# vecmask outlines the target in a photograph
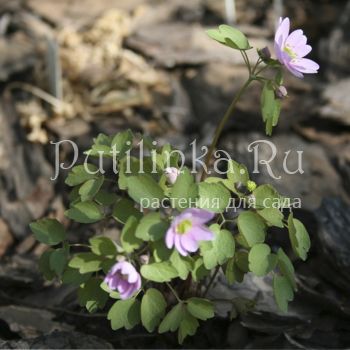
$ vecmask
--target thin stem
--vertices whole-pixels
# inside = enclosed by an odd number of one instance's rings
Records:
[[[263,62],[260,57],[259,57],[255,65],[252,70],[252,75],[254,75],[257,68],[258,68],[259,64]]]
[[[86,244],[70,244],[71,247],[79,247],[90,248],[88,249],[92,248],[88,245]]]
[[[207,294],[214,281],[216,276],[217,276],[218,272],[219,272],[220,266],[217,266],[214,273],[211,278],[209,282],[203,295],[204,298]]]
[[[175,290],[171,285],[170,283],[166,282],[167,285],[172,292],[179,303],[182,303],[182,301],[179,296]]]
[[[263,71],[270,66],[266,65],[263,67],[255,73],[255,76],[257,76]]]
[[[245,51],[241,50],[240,51],[240,52],[245,63],[247,67],[249,74],[250,76],[252,71],[248,56],[247,55]]]
[[[203,171],[201,175],[201,180],[203,180],[206,176],[206,170],[208,167],[211,158],[213,154],[224,127],[235,108],[238,101],[249,85],[254,79],[250,76],[248,79],[238,92],[226,112],[216,129],[213,140],[209,148],[208,153],[206,157],[205,164]]]

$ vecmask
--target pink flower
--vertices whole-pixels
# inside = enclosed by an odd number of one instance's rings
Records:
[[[141,277],[133,265],[126,261],[122,261],[117,263],[113,266],[105,277],[104,281],[108,286],[112,290],[118,290],[121,299],[128,299],[136,292],[141,288]]]
[[[191,208],[186,210],[176,217],[175,217],[167,231],[165,239],[166,245],[170,250],[174,245],[176,249],[181,255],[186,256],[190,253],[197,251],[199,247],[199,241],[209,241],[214,239],[214,234],[204,224],[210,221],[214,217],[214,213],[201,209]]]
[[[303,78],[303,73],[313,74],[318,72],[319,66],[317,63],[309,59],[304,58],[312,49],[310,45],[307,45],[307,39],[302,30],[300,29],[296,30],[289,34],[290,28],[290,21],[288,17],[283,19],[280,17],[280,22],[277,30],[275,34],[275,38],[274,47],[277,58],[281,64],[285,65],[288,70],[294,75],[300,78]]]
[[[164,171],[165,174],[167,179],[170,184],[174,184],[175,183],[177,178],[180,173],[180,170],[174,167],[167,167]]]

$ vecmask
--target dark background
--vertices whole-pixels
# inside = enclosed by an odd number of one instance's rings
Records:
[[[28,228],[30,222],[45,215],[56,217],[69,226],[63,214],[67,201],[67,189],[64,185],[64,174],[55,182],[51,181],[54,163],[54,147],[48,142],[70,139],[76,142],[82,151],[88,148],[93,138],[100,132],[111,134],[127,128],[153,136],[160,143],[168,142],[188,153],[190,143],[196,138],[199,146],[210,143],[214,128],[247,75],[239,53],[228,49],[207,38],[204,29],[226,22],[225,2],[220,0],[87,0],[83,1],[53,0],[0,0],[0,83],[2,94],[0,105],[0,348],[81,348],[136,347],[161,348],[177,346],[175,335],[147,334],[142,328],[114,333],[103,315],[86,315],[78,306],[73,288],[44,282],[37,269],[37,259],[46,248],[35,241]],[[272,46],[275,23],[280,15],[290,17],[293,28],[303,28],[313,48],[311,58],[320,63],[320,73],[300,80],[286,72],[285,83],[290,96],[284,101],[279,125],[270,139],[265,136],[259,108],[260,85],[253,85],[239,103],[237,111],[227,126],[220,144],[235,159],[253,167],[253,156],[247,150],[248,144],[259,139],[269,139],[275,143],[279,153],[271,165],[281,179],[273,180],[264,168],[253,177],[258,183],[273,183],[283,195],[302,198],[302,208],[295,213],[306,225],[312,238],[312,248],[308,262],[295,261],[299,291],[286,316],[278,312],[273,299],[270,279],[247,276],[242,284],[228,287],[220,276],[212,293],[216,298],[237,296],[255,299],[257,304],[254,312],[244,313],[230,322],[226,317],[228,309],[219,308],[219,317],[202,325],[196,336],[186,341],[184,347],[196,348],[345,348],[350,346],[350,274],[350,213],[349,209],[350,173],[350,36],[350,1],[276,0],[236,0],[236,24],[248,37],[254,47]],[[303,151],[303,174],[287,175],[282,172],[283,153],[290,150],[289,169],[296,169],[295,151]],[[81,241],[99,229],[92,226],[90,232],[76,226],[72,227],[72,241]],[[271,244],[285,245],[288,237],[272,235]],[[72,149],[65,147],[61,150],[61,159],[70,162]],[[109,235],[119,235],[111,226]],[[268,158],[268,148],[261,152]]]

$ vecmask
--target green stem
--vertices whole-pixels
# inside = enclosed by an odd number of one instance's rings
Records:
[[[217,266],[214,273],[211,278],[209,282],[203,295],[204,298],[207,294],[215,279],[215,278],[219,271],[220,267],[221,266]]]
[[[235,108],[237,104],[238,101],[249,85],[249,84],[255,79],[250,76],[244,84],[240,89],[231,103],[224,116],[217,127],[214,136],[213,140],[210,146],[209,147],[208,153],[205,160],[205,166],[201,175],[201,182],[206,176],[206,170],[208,167],[211,158],[217,145],[219,139],[223,130],[223,129]]]
[[[249,60],[249,59],[245,51],[242,50],[240,51],[243,59],[247,67],[249,74],[250,76],[252,72],[252,70],[251,66]]]
[[[166,282],[167,285],[172,292],[179,303],[182,303],[182,301],[179,296],[175,290],[171,285],[170,283]]]

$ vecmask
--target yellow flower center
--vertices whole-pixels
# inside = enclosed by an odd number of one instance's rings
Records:
[[[293,50],[289,45],[286,45],[283,50],[285,52],[293,59],[298,57],[297,56],[295,52]]]
[[[176,232],[180,234],[184,234],[189,230],[190,230],[192,226],[192,222],[189,220],[183,220],[178,224],[176,228]]]

